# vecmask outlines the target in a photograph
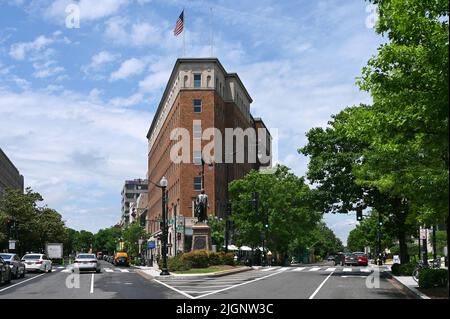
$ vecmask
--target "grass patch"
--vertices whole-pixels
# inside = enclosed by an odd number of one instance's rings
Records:
[[[178,274],[197,274],[212,273],[227,270],[233,269],[237,268],[235,266],[223,265],[218,265],[214,266],[210,266],[205,268],[192,268],[188,270],[184,271],[178,271],[174,273]]]

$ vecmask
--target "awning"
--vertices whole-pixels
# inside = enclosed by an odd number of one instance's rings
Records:
[[[250,251],[253,249],[250,247],[246,246],[242,246],[238,249],[244,251]]]
[[[237,247],[238,246],[233,245],[228,245],[227,248],[227,250],[232,251],[236,251],[240,249]],[[222,247],[225,248],[225,246]]]

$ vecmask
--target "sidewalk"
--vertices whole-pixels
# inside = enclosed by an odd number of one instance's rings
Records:
[[[404,287],[418,297],[422,299],[431,299],[431,298],[421,292],[417,289],[419,287],[418,283],[414,280],[412,276],[395,276],[391,276]]]

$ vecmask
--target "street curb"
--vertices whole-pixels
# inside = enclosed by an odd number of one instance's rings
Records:
[[[402,290],[408,293],[412,294],[416,297],[420,299],[432,299],[415,288],[414,287],[410,287],[401,282],[396,276],[392,275],[392,273],[387,271],[385,271],[385,273],[390,279],[394,279],[402,288]]]
[[[199,278],[216,277],[220,277],[239,273],[251,270],[254,270],[250,267],[241,267],[237,269],[226,270],[218,272],[213,273],[199,274],[172,274],[167,276],[163,276],[164,278],[179,279],[195,279]],[[160,276],[153,276],[147,273],[143,270],[136,267],[137,271],[136,272],[140,274],[144,275],[144,277],[151,280],[152,279],[156,279]]]

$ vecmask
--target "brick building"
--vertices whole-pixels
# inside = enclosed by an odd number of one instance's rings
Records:
[[[7,188],[21,190],[23,193],[24,189],[24,179],[15,166],[3,151],[0,147],[0,198]]]
[[[194,200],[203,187],[209,199],[208,215],[224,216],[228,197],[227,186],[230,181],[241,178],[252,169],[270,165],[270,151],[271,141],[270,134],[262,135],[257,129],[266,128],[261,118],[253,118],[250,112],[250,106],[252,99],[236,73],[227,73],[217,58],[183,58],[177,60],[166,87],[147,135],[148,141],[148,201],[147,228],[153,238],[160,232],[158,220],[162,213],[161,190],[154,185],[164,176],[168,179],[168,215],[170,220],[169,235],[169,255],[173,255],[176,251],[190,250],[192,227],[194,220]],[[250,128],[256,133],[255,140],[243,139],[244,147],[240,150],[235,139],[231,151],[225,147],[226,128],[246,130]],[[171,152],[182,137],[182,131],[189,133],[188,148],[182,150],[181,154],[186,155],[188,160],[177,163],[171,157]],[[213,144],[212,159],[200,151],[211,142],[216,143],[222,140],[222,144]],[[219,140],[216,133],[208,141],[203,135],[208,128],[215,128],[223,138]],[[247,159],[251,149],[258,154],[255,161]],[[204,186],[202,182],[202,157],[205,158],[204,173]],[[241,155],[245,161],[236,163]],[[263,141],[266,146],[263,151],[261,145]],[[178,230],[174,231],[176,223]]]

